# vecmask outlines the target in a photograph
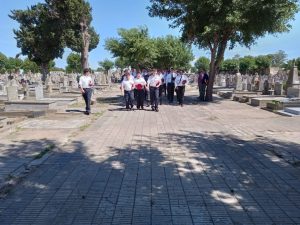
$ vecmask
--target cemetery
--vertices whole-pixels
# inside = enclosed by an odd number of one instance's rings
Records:
[[[3,2],[0,11],[1,30],[0,51],[0,225],[216,225],[300,225],[300,57],[299,32],[300,0],[248,1],[244,0],[226,1],[195,0],[183,1],[173,0],[105,1],[79,0],[12,0]]]

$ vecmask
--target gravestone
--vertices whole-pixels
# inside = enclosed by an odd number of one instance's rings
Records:
[[[16,86],[9,86],[6,88],[7,92],[7,97],[8,101],[14,101],[18,100],[18,87]]]
[[[40,100],[44,98],[43,87],[42,85],[39,85],[35,87],[35,92],[36,100]]]
[[[235,78],[236,90],[238,91],[242,91],[243,90],[242,77],[240,72],[237,72]]]
[[[265,95],[269,95],[269,83],[268,79],[266,79],[263,84],[263,94]]]
[[[274,94],[277,95],[282,95],[283,93],[283,84],[279,82],[275,82],[274,90]]]

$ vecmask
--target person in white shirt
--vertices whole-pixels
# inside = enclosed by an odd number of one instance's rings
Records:
[[[134,95],[133,97],[134,84],[134,80],[131,76],[130,72],[128,71],[126,71],[125,74],[125,76],[121,84],[121,90],[124,94],[124,97],[126,105],[126,109],[128,110],[132,110],[133,109]]]
[[[155,68],[152,72],[152,73],[148,80],[147,85],[147,86],[150,91],[150,101],[152,110],[158,112],[158,108],[159,94],[159,87],[161,84],[161,79],[159,75],[158,74],[156,69]]]
[[[91,99],[93,91],[92,89],[93,83],[93,81],[90,75],[90,70],[87,68],[86,67],[83,71],[83,76],[80,77],[79,82],[79,86],[83,97],[85,101],[86,107],[86,109],[85,114],[88,115],[91,113],[91,106],[90,108],[91,103]]]
[[[186,75],[184,75],[182,70],[179,70],[179,71],[176,77],[175,82],[175,87],[177,98],[178,104],[182,106],[180,107],[183,107],[183,101],[185,89],[185,85],[188,83],[188,79]]]
[[[165,82],[167,87],[167,98],[170,104],[173,103],[174,95],[175,86],[174,81],[176,77],[176,74],[172,67],[168,72],[166,76]]]
[[[159,71],[158,73],[161,79],[161,85],[159,87],[159,97],[160,105],[162,105],[163,94],[164,92],[166,97],[166,91],[165,76],[164,71]]]
[[[142,77],[140,72],[137,72],[136,78],[134,80],[135,95],[136,97],[137,109],[144,109],[144,102],[145,94],[146,82],[144,78]]]

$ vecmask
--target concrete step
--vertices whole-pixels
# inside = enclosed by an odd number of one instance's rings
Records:
[[[296,115],[300,115],[300,107],[287,107],[289,108],[285,108],[284,111],[288,113]]]

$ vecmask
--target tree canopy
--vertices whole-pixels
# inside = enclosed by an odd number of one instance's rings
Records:
[[[74,72],[76,73],[80,73],[82,72],[81,57],[78,53],[70,53],[67,58],[67,62],[66,71],[68,73]]]
[[[121,28],[118,31],[119,38],[110,38],[106,40],[105,44],[105,48],[111,52],[114,57],[119,57],[126,62],[126,64],[136,68],[139,67],[145,68],[152,67],[158,54],[157,50],[155,46],[155,42],[149,37],[148,28],[144,27],[128,29]]]
[[[50,61],[58,57],[62,57],[64,50],[64,42],[61,29],[63,30],[60,26],[59,19],[49,16],[49,7],[45,4],[39,3],[33,6],[32,6],[26,10],[12,10],[10,17],[15,20],[20,24],[20,28],[18,30],[14,30],[15,36],[16,34],[17,46],[20,48],[23,55],[27,55],[30,60],[34,62],[38,65],[42,67],[43,74],[43,78],[45,81],[45,77],[49,70],[48,66]]]
[[[110,60],[106,59],[102,61],[101,61],[98,63],[100,67],[104,69],[106,72],[114,67],[114,62]]]
[[[210,60],[208,58],[204,57],[199,57],[194,64],[194,66],[196,70],[196,71],[201,70],[203,70],[208,71],[209,69]]]
[[[193,55],[190,46],[184,43],[178,38],[168,35],[170,36],[155,38],[151,38],[148,31],[147,27],[139,27],[141,28],[123,29],[119,29],[118,33],[120,37],[118,38],[111,38],[107,40],[106,39],[105,48],[111,52],[123,66],[125,65],[130,66],[141,69],[145,68],[154,67],[163,69],[167,69],[171,67],[179,68],[184,69],[189,69],[190,63],[193,59]]]
[[[207,91],[207,100],[212,102],[212,92],[215,75],[223,59],[225,51],[227,47],[233,48],[237,44],[249,47],[254,44],[258,37],[261,37],[267,34],[274,34],[288,31],[291,27],[289,21],[294,18],[295,13],[298,12],[297,0],[274,0],[270,1],[252,0],[253,1],[245,0],[226,1],[222,0],[204,0],[200,1],[196,0],[150,0],[151,5],[148,7],[150,16],[164,18],[171,21],[171,27],[180,27],[182,32],[182,39],[188,42],[198,45],[200,48],[209,49],[211,54],[210,73],[210,78]]]

